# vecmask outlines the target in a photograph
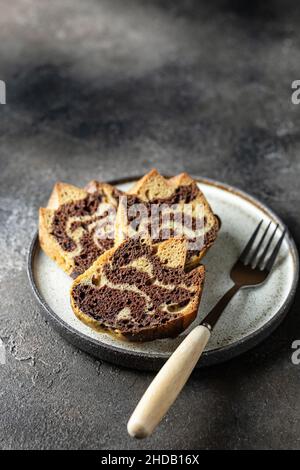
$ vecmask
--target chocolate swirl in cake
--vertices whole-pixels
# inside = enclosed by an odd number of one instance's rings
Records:
[[[172,322],[181,315],[181,311],[195,298],[197,289],[203,284],[204,272],[197,270],[187,273],[181,268],[170,267],[163,263],[153,248],[137,239],[130,239],[117,248],[109,262],[103,265],[101,270],[93,275],[90,282],[75,283],[71,295],[76,306],[81,312],[97,321],[104,329],[119,331],[125,338],[138,340],[145,338],[140,332],[144,329],[148,330]]]
[[[53,217],[51,233],[64,251],[69,252],[75,251],[80,246],[80,253],[74,256],[74,262],[75,268],[72,277],[75,277],[86,270],[92,264],[95,259],[108,249],[112,248],[114,244],[113,238],[105,238],[96,236],[97,223],[106,218],[108,214],[107,211],[100,215],[96,214],[100,204],[107,202],[107,198],[104,192],[93,192],[82,199],[61,205],[55,212]],[[81,238],[77,241],[72,238],[72,234],[80,227],[83,232]],[[115,189],[113,195],[117,205],[121,192]],[[68,231],[68,224],[73,217],[76,220],[72,221]]]
[[[65,252],[73,252],[80,247],[80,252],[74,256],[74,270],[71,277],[75,277],[83,272],[103,253],[114,246],[114,241],[113,236],[109,238],[97,237],[97,225],[107,217],[107,211],[100,215],[97,212],[100,205],[107,202],[106,194],[102,191],[97,190],[97,186],[95,190],[88,194],[85,198],[61,205],[55,212],[53,217],[51,233]],[[128,205],[129,208],[136,204],[144,204],[149,215],[151,211],[151,205],[156,204],[159,206],[163,204],[171,205],[176,204],[182,201],[188,203],[194,200],[199,192],[196,183],[185,186],[179,186],[169,198],[157,198],[147,203],[132,195],[127,197]],[[123,193],[115,188],[112,195],[115,200],[115,208],[117,205],[120,197]],[[80,227],[83,233],[78,241],[72,236]],[[154,241],[161,241],[165,238],[161,229]],[[195,218],[192,218],[189,223],[194,226],[196,222]],[[169,234],[170,237],[178,235],[171,230]],[[133,220],[129,218],[129,222],[133,224]],[[149,232],[151,227],[149,222],[149,228]]]
[[[154,243],[158,243],[169,238],[182,236],[182,226],[183,222],[186,230],[191,234],[188,238],[190,245],[186,259],[190,259],[199,253],[205,244],[208,244],[216,238],[216,229],[205,232],[205,227],[207,222],[207,218],[201,214],[196,216],[182,211],[179,206],[176,208],[180,203],[191,204],[197,197],[201,193],[196,182],[187,185],[177,187],[169,197],[165,198],[154,198],[145,202],[135,195],[126,195],[127,213],[127,218],[131,236],[134,230],[140,234],[148,234]],[[158,223],[155,231],[151,223],[151,211],[155,204],[158,218]],[[163,221],[163,213],[167,205],[170,209],[169,216],[169,226],[165,227]],[[145,214],[138,214],[130,210],[135,204],[138,208],[138,204],[142,204],[145,209]],[[129,237],[128,233],[125,233],[125,238]]]

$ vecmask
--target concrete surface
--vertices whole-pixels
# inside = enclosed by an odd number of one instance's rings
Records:
[[[144,172],[156,165],[162,172],[175,173],[184,170],[234,184],[256,195],[278,212],[289,226],[296,240],[300,242],[300,156],[300,106],[291,104],[291,82],[300,78],[298,62],[300,50],[300,6],[298,1],[259,1],[215,0],[205,1],[71,0],[0,0],[0,78],[7,83],[7,104],[0,106],[0,244],[1,257],[0,284],[0,336],[6,344],[7,362],[0,369],[0,447],[16,449],[48,448],[115,449],[300,448],[300,367],[291,363],[292,341],[300,338],[299,294],[286,320],[270,338],[254,350],[226,364],[195,373],[169,414],[153,437],[143,442],[131,440],[126,433],[127,418],[152,376],[98,362],[67,343],[43,320],[29,286],[25,270],[27,248],[37,225],[37,209],[44,204],[55,181],[60,180],[82,185],[94,177],[105,180]]]

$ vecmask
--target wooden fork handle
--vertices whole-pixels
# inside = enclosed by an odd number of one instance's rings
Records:
[[[188,379],[210,338],[210,330],[205,326],[199,325],[190,332],[171,356],[156,376],[142,397],[131,417],[127,425],[128,432],[132,437],[141,438],[149,436],[161,420],[175,400]]]

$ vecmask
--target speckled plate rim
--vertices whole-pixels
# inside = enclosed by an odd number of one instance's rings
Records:
[[[167,359],[165,355],[159,353],[155,355],[141,352],[127,350],[103,343],[80,332],[61,319],[48,304],[40,292],[35,281],[33,268],[35,255],[39,247],[38,232],[36,232],[30,245],[28,256],[27,271],[30,283],[36,299],[42,308],[44,316],[62,336],[75,346],[102,360],[113,363],[117,365],[140,370],[158,370]],[[292,284],[286,299],[284,303],[273,317],[261,327],[232,344],[204,352],[196,367],[208,366],[227,361],[251,349],[260,343],[274,331],[284,318],[290,307],[296,292],[299,275],[299,258],[297,248],[293,239],[288,230],[287,242],[289,250],[292,255],[294,270]],[[286,226],[282,220],[268,207],[253,196],[235,187],[207,178],[192,176],[198,183],[213,186],[233,194],[245,200],[255,206],[264,213],[283,230]],[[139,175],[130,177],[113,180],[108,183],[118,185],[134,182],[142,177]]]

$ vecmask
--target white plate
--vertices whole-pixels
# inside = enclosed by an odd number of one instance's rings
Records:
[[[204,355],[198,365],[209,365],[229,359],[251,348],[273,331],[287,312],[295,293],[298,277],[298,255],[293,239],[287,234],[283,243],[277,261],[268,280],[261,287],[241,290],[230,303],[216,327]],[[30,251],[28,268],[30,280],[37,298],[42,305],[45,313],[59,329],[61,333],[77,346],[101,358],[118,364],[141,369],[157,369],[171,354],[191,328],[196,325],[197,319],[190,328],[176,339],[158,340],[146,343],[132,343],[119,341],[108,334],[96,332],[78,320],[73,313],[70,306],[69,293],[72,281],[55,263],[42,252],[35,236]],[[249,237],[260,220],[264,219],[264,226],[271,220],[275,223],[279,223],[281,229],[277,231],[277,240],[284,226],[281,220],[269,209],[255,199],[239,190],[217,182],[198,178],[199,186],[204,193],[216,214],[221,218],[222,224],[217,240],[203,260],[207,271],[204,290],[198,315],[198,321],[203,318],[232,284],[229,275],[230,269]],[[133,180],[128,183],[118,184],[119,188],[126,191],[132,184]]]

